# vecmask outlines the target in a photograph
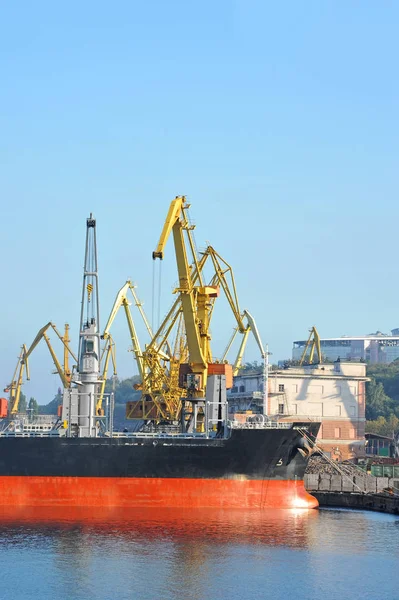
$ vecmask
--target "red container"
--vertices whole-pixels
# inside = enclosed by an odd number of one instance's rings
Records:
[[[233,373],[231,364],[217,363],[208,363],[208,376],[213,375],[226,375],[226,388],[229,389],[233,387]]]
[[[8,400],[5,398],[0,398],[0,418],[4,418],[7,417],[8,413]]]

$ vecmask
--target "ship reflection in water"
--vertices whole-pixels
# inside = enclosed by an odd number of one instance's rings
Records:
[[[268,510],[237,510],[191,509],[150,509],[146,508],[130,510],[88,507],[73,508],[69,507],[0,507],[0,535],[2,529],[23,526],[31,529],[48,530],[79,530],[93,533],[100,536],[115,536],[124,539],[171,540],[201,540],[205,542],[232,543],[255,543],[296,547],[306,547],[310,521],[318,518],[318,511],[302,509]]]
[[[214,598],[233,600],[252,600],[271,597],[275,600],[291,598],[317,598],[321,600],[384,598],[391,600],[398,597],[399,579],[397,566],[399,559],[399,517],[356,511],[291,509],[258,511],[236,510],[125,509],[0,507],[0,562],[3,574],[0,598],[20,600],[110,600],[114,598],[121,600],[207,600]]]

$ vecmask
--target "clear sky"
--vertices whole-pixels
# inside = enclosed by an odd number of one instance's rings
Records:
[[[97,219],[103,325],[117,291],[129,276],[139,284],[138,292],[151,314],[153,266],[151,258],[171,199],[178,194],[188,195],[199,248],[209,240],[234,267],[242,306],[252,312],[275,360],[290,356],[293,340],[307,337],[308,328],[316,324],[322,337],[363,334],[399,326],[398,239],[398,49],[399,3],[392,1],[207,1],[198,2],[66,1],[2,2],[0,25],[0,173],[2,224],[0,239],[2,288],[0,299],[1,336],[0,357],[1,388],[11,380],[20,344],[31,342],[41,325],[52,319],[60,328],[68,320],[76,347],[84,250],[85,220],[91,210]],[[43,404],[50,400],[60,384],[44,345],[31,358],[31,381],[23,390]],[[115,322],[119,374],[123,377],[136,372],[122,315]],[[162,269],[162,314],[169,307],[177,278],[171,242]],[[220,309],[212,326],[216,354],[224,348],[233,326],[232,316]],[[260,358],[253,342],[246,351],[246,361]]]

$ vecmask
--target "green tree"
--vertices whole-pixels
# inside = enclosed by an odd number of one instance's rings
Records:
[[[53,399],[47,405],[43,405],[39,406],[39,412],[42,414],[46,414],[55,415],[57,414],[58,406],[63,403],[62,402],[62,395],[61,388],[59,388],[57,393]]]
[[[393,436],[399,429],[399,418],[392,414],[388,419],[382,416],[380,416],[374,420],[367,421],[366,428],[366,433],[372,433],[389,437],[393,437]]]
[[[388,415],[392,410],[391,406],[392,402],[390,398],[385,394],[383,385],[381,382],[377,383],[374,378],[367,384],[366,395],[366,419],[371,421],[376,419],[381,416],[383,417]]]
[[[29,403],[28,407],[31,412],[32,415],[35,415],[39,413],[39,406],[35,398],[31,397],[29,401]]]
[[[25,413],[27,408],[27,402],[26,397],[21,391],[19,400],[18,411],[20,413]]]

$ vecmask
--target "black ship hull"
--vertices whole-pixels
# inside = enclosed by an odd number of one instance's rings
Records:
[[[229,438],[217,438],[166,436],[141,436],[104,438],[84,438],[0,436],[0,505],[66,505],[149,506],[244,507],[250,508],[283,507],[317,507],[317,501],[306,492],[303,485],[307,451],[303,431],[311,438],[316,439],[319,423],[296,423],[290,428],[233,429]]]

